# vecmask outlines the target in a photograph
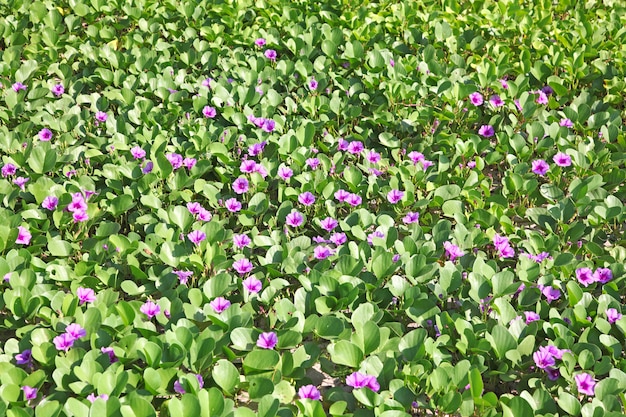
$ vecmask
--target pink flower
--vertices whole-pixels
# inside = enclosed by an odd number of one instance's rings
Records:
[[[253,160],[243,160],[240,166],[240,171],[243,173],[253,173],[256,166],[256,162]]]
[[[186,206],[191,215],[196,215],[201,212],[200,211],[202,207],[201,207],[200,203],[196,202],[188,202]]]
[[[193,272],[192,271],[182,270],[173,270],[172,273],[176,275],[179,279],[179,283],[183,285],[186,285],[189,279],[193,276]]]
[[[224,311],[229,308],[231,304],[229,300],[228,300],[223,297],[218,297],[209,303],[212,309],[218,314],[222,313]]]
[[[381,388],[375,376],[369,375],[359,372],[355,372],[346,377],[346,384],[354,388],[368,388],[375,392],[376,392]]]
[[[245,234],[234,234],[233,237],[233,244],[236,248],[241,249],[245,247],[250,246],[251,242],[251,239]]]
[[[107,355],[109,358],[110,363],[113,363],[118,362],[118,358],[115,355],[115,353],[113,347],[102,347],[101,350],[102,353]]]
[[[282,179],[286,181],[287,180],[291,177],[293,176],[293,170],[288,167],[282,166],[278,168],[278,176]]]
[[[361,204],[362,202],[362,198],[360,195],[353,193],[352,193],[347,197],[346,202],[353,207],[355,207]]]
[[[53,339],[53,342],[57,350],[62,350],[67,352],[73,345],[73,344],[75,340],[71,335],[67,333],[63,333]]]
[[[545,287],[542,289],[542,293],[546,298],[548,302],[549,303],[556,300],[560,298],[561,294],[561,292],[559,289],[548,286],[549,287]]]
[[[38,389],[34,387],[27,386],[23,386],[21,389],[23,390],[24,394],[25,400],[28,401],[34,400],[37,396]]]
[[[577,387],[578,392],[582,394],[590,395],[591,396],[595,395],[595,388],[596,382],[590,374],[586,373],[581,373],[574,377]]]
[[[259,292],[262,288],[262,284],[260,280],[253,276],[251,276],[243,280],[242,284],[245,290],[252,294],[255,294]]]
[[[234,198],[229,198],[231,199],[226,200],[225,205],[227,209],[231,212],[237,212],[241,210],[242,206],[242,205],[238,200]]]
[[[205,106],[202,111],[203,115],[207,118],[212,118],[216,117],[217,113],[215,108],[210,106]]]
[[[482,105],[483,103],[483,95],[478,92],[474,92],[469,95],[470,100],[473,105],[478,106]]]
[[[263,38],[257,38],[255,41],[255,45],[259,47],[261,47],[265,45],[266,44],[266,40]]]
[[[107,113],[101,111],[97,111],[95,115],[96,123],[101,122],[103,123],[107,121],[108,117]]]
[[[540,320],[540,315],[535,312],[530,311],[526,311],[524,312],[526,324],[528,324],[532,322]]]
[[[6,177],[10,175],[15,175],[17,168],[16,166],[11,163],[8,163],[4,165],[1,170],[1,173],[3,177]]]
[[[167,155],[166,153],[166,158],[170,163],[171,164],[173,169],[176,170],[182,167],[183,165],[183,159],[182,155],[175,153],[168,153]]]
[[[262,141],[262,142],[251,145],[248,149],[248,154],[251,156],[256,156],[262,153],[263,150],[267,143],[266,141]]]
[[[560,126],[563,127],[572,128],[574,125],[572,121],[568,118],[563,118],[559,123]]]
[[[313,78],[309,81],[309,83],[308,85],[311,90],[316,90],[318,86],[318,82]]]
[[[277,57],[277,53],[276,51],[272,49],[269,49],[265,51],[264,54],[266,58],[272,61],[275,61]]]
[[[329,237],[330,242],[338,246],[344,244],[347,240],[345,233],[341,232],[336,232],[338,233],[334,233]]]
[[[69,325],[68,325],[65,330],[66,334],[68,334],[75,340],[77,340],[87,335],[86,330],[82,328],[79,324],[74,323]]]
[[[532,172],[538,175],[542,176],[546,174],[548,172],[549,168],[548,164],[543,160],[539,159],[532,162]]]
[[[38,134],[39,139],[42,141],[49,141],[52,139],[53,135],[52,131],[50,129],[46,128],[43,128],[45,129],[40,130]]]
[[[362,142],[360,141],[353,141],[349,143],[347,151],[352,154],[358,154],[364,150],[364,146]]]
[[[252,271],[253,267],[254,267],[252,263],[246,258],[242,258],[240,259],[235,261],[232,266],[240,275],[243,275]]]
[[[96,296],[94,290],[90,288],[86,288],[80,287],[77,290],[77,296],[79,300],[79,304],[82,305],[82,304],[94,302],[96,300]]]
[[[43,200],[42,205],[42,207],[50,211],[55,210],[58,204],[58,198],[55,196],[48,196]]]
[[[151,319],[157,315],[160,311],[160,306],[150,300],[148,300],[140,307],[140,311],[148,316],[149,319]]]
[[[542,91],[538,91],[538,98],[536,99],[536,103],[541,104],[548,104],[548,97],[545,92]]]
[[[212,214],[206,209],[202,207],[201,207],[197,215],[197,218],[200,220],[208,222],[209,221],[212,219]]]
[[[19,226],[18,227],[18,234],[17,238],[15,242],[17,244],[22,244],[27,245],[30,243],[32,236],[30,232],[25,227]]]
[[[130,151],[132,156],[136,159],[142,159],[146,156],[146,152],[141,148],[138,146],[136,146],[130,149]]]
[[[64,86],[61,84],[55,84],[51,89],[51,91],[55,96],[60,97],[65,91]]]
[[[87,221],[89,218],[88,213],[87,215],[86,211],[81,210],[77,210],[73,212],[73,220],[75,223]]]
[[[373,232],[369,234],[368,233],[367,240],[368,244],[371,245],[373,244],[373,239],[376,238],[381,238],[381,239],[385,238],[385,236],[384,232],[377,230]]]
[[[417,223],[419,220],[419,213],[415,212],[408,212],[402,219],[404,224],[408,224]]]
[[[414,165],[418,165],[416,164],[425,160],[425,156],[420,152],[415,151],[411,151],[407,156],[412,161]]]
[[[94,403],[97,399],[102,399],[102,400],[106,401],[110,398],[109,397],[107,394],[103,394],[96,396],[95,393],[90,393],[86,398],[90,403]]]
[[[538,368],[543,369],[554,366],[555,364],[555,359],[553,355],[544,347],[540,347],[538,351],[533,354],[533,358],[535,363]]]
[[[12,85],[12,89],[16,92],[18,92],[21,90],[25,90],[28,88],[24,84],[20,82],[17,82]]]
[[[320,224],[323,229],[329,232],[336,228],[338,225],[338,221],[334,219],[331,217],[326,217],[326,218],[320,221]]]
[[[614,324],[614,323],[622,318],[622,314],[616,309],[614,308],[610,308],[605,311],[605,313],[610,324]]]
[[[334,193],[334,198],[340,202],[345,202],[351,194],[342,189],[339,190]]]
[[[570,156],[562,152],[558,152],[554,157],[553,160],[557,166],[563,167],[567,167],[571,165],[572,161]]]
[[[494,95],[489,100],[491,105],[497,108],[502,106],[505,104],[503,100],[501,99],[499,95]]]
[[[186,169],[190,170],[196,165],[197,161],[195,158],[184,158],[182,164]]]
[[[318,158],[308,158],[305,162],[305,164],[311,168],[313,170],[315,170],[320,164],[320,162]]]
[[[608,268],[597,268],[595,272],[594,273],[594,280],[603,284],[607,283],[608,282],[612,279],[612,271]]]
[[[258,336],[259,337],[257,341],[257,346],[262,348],[265,349],[273,349],[276,345],[278,340],[277,337],[276,333],[272,332],[265,332]]]
[[[320,400],[321,399],[321,395],[319,390],[313,385],[305,385],[300,388],[298,392],[298,396],[302,399]]]
[[[381,154],[372,150],[367,153],[366,157],[369,163],[376,164],[381,161]]]
[[[505,80],[504,78],[500,80],[501,85],[504,90],[505,88],[505,90],[509,88],[509,86],[506,79]]]
[[[233,191],[237,194],[243,194],[247,192],[249,188],[249,184],[247,179],[243,177],[238,177],[233,183]]]
[[[388,200],[391,204],[395,204],[399,202],[403,197],[404,196],[404,192],[396,189],[393,189],[387,193],[387,198]]]
[[[29,180],[29,178],[25,178],[20,176],[20,177],[15,178],[13,181],[13,183],[19,186],[22,191],[25,191],[25,185]]]
[[[576,269],[576,277],[579,282],[586,287],[595,282],[594,276],[593,275],[593,271],[589,268],[580,268]]]
[[[314,257],[319,260],[322,260],[327,258],[331,256],[333,253],[332,249],[326,246],[322,245],[314,247]]]
[[[187,235],[187,236],[191,242],[197,245],[201,242],[206,239],[206,234],[203,232],[199,230],[195,230],[191,232]]]
[[[302,204],[306,206],[310,206],[315,203],[316,199],[314,195],[312,193],[308,192],[304,192],[298,196],[298,201]]]
[[[478,134],[484,137],[492,137],[495,133],[493,126],[489,125],[482,125],[479,129]]]
[[[296,211],[293,211],[287,215],[286,218],[286,224],[291,227],[298,227],[302,224],[304,220],[303,216],[300,212]]]
[[[464,253],[459,247],[455,245],[450,242],[444,242],[444,244],[443,244],[446,254],[449,258],[451,262],[454,262],[457,258],[461,257],[465,254]]]

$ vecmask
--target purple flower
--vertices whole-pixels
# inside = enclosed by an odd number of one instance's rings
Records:
[[[154,165],[152,161],[148,161],[145,166],[146,167],[142,168],[142,172],[143,174],[147,174],[151,172],[153,168]]]
[[[309,82],[309,84],[308,85],[311,90],[316,90],[318,86],[318,82],[314,79],[316,78],[312,78]]]
[[[262,288],[262,284],[260,280],[253,276],[251,276],[243,280],[242,284],[245,290],[252,294],[255,294],[259,292]]]
[[[549,168],[548,164],[544,160],[540,159],[532,162],[532,172],[538,175],[542,176],[546,174],[548,172]]]
[[[250,246],[251,242],[251,239],[245,234],[234,234],[233,237],[233,245],[239,249],[243,249],[245,247]]]
[[[376,238],[385,238],[385,234],[381,231],[377,230],[373,232],[369,234],[368,233],[367,240],[368,244],[371,245],[373,244],[373,239]]]
[[[582,394],[590,395],[591,396],[595,395],[595,387],[596,383],[591,375],[587,373],[581,373],[574,377],[577,387],[578,392]]]
[[[30,365],[32,362],[32,353],[30,349],[27,349],[20,353],[15,356],[16,362],[16,364],[21,365]]]
[[[407,156],[412,161],[414,165],[417,165],[417,163],[422,162],[425,160],[425,156],[420,152],[415,151],[411,151]]]
[[[212,309],[218,314],[222,313],[224,311],[229,308],[231,304],[229,300],[228,300],[223,297],[218,297],[209,303]]]
[[[614,308],[610,308],[605,311],[605,313],[610,324],[614,324],[614,323],[622,318],[622,314],[616,309]]]
[[[572,128],[574,125],[572,121],[568,118],[563,118],[559,123],[560,126],[563,127]]]
[[[419,220],[419,213],[417,212],[408,212],[403,218],[402,220],[404,224],[408,224],[417,223]]]
[[[597,268],[593,275],[594,275],[594,281],[604,284],[608,282],[612,279],[612,271],[608,268]]]
[[[482,125],[479,129],[478,134],[484,137],[490,137],[494,135],[495,133],[493,126],[489,125]]]
[[[58,204],[59,199],[55,196],[47,196],[43,201],[42,203],[42,207],[50,211],[55,210]]]
[[[339,190],[334,193],[334,198],[340,202],[345,202],[351,194],[342,189]]]
[[[64,86],[61,84],[56,84],[51,88],[51,92],[58,97],[60,97],[65,91]]]
[[[263,150],[267,143],[266,141],[261,141],[263,142],[252,144],[248,149],[248,154],[251,156],[256,156],[262,153]]]
[[[130,151],[132,156],[136,159],[141,159],[145,158],[146,154],[146,153],[141,147],[137,146],[136,146],[130,149]]]
[[[593,271],[589,268],[580,268],[576,269],[576,277],[579,282],[586,287],[595,282],[594,276],[593,275]]]
[[[555,381],[560,377],[560,370],[557,368],[549,368],[551,367],[545,369],[545,370],[550,380]]]
[[[381,154],[372,150],[367,153],[366,157],[369,163],[376,164],[381,161]]]
[[[375,376],[369,375],[359,372],[355,372],[346,377],[346,384],[354,388],[368,388],[375,392],[376,392],[381,388]]]
[[[298,227],[302,224],[304,220],[303,215],[299,212],[297,211],[293,211],[287,215],[286,218],[286,225],[290,226],[291,227]]]
[[[321,399],[321,395],[319,390],[313,385],[305,385],[300,388],[298,392],[298,396],[302,399],[320,400]]]
[[[305,164],[311,168],[313,170],[315,170],[320,164],[320,162],[318,158],[308,158],[305,162]]]
[[[43,128],[43,129],[39,131],[38,136],[41,141],[49,141],[52,139],[53,135],[53,134],[51,130],[47,128]]]
[[[38,389],[34,387],[27,386],[23,386],[21,389],[23,390],[25,399],[28,401],[34,400],[37,396]]]
[[[454,262],[457,258],[461,257],[465,254],[464,253],[459,247],[455,245],[450,242],[444,242],[444,244],[443,244],[446,254],[449,258],[451,262]]]
[[[109,397],[107,394],[103,394],[96,396],[93,392],[86,397],[86,399],[91,402],[89,403],[93,403],[97,400],[95,399],[101,399],[105,401],[106,401],[110,398]]]
[[[483,103],[483,95],[478,92],[474,92],[469,95],[470,100],[473,105],[478,106],[482,105]]]
[[[509,88],[509,86],[506,79],[504,78],[500,80],[501,85],[504,90],[505,88],[505,90]]]
[[[567,167],[571,165],[572,161],[570,156],[562,152],[558,152],[554,157],[553,160],[557,166],[563,167]]]
[[[114,349],[111,347],[102,347],[101,350],[102,353],[107,355],[109,358],[110,363],[114,363],[118,361],[118,359],[115,355]]]
[[[322,260],[327,258],[333,254],[333,253],[332,249],[324,245],[319,245],[321,246],[316,246],[314,249],[314,257],[319,260]]]
[[[179,279],[179,283],[182,285],[186,285],[189,279],[189,278],[193,276],[193,272],[192,271],[182,270],[173,270],[172,273],[176,275]]]
[[[280,178],[286,181],[287,180],[291,177],[293,176],[293,170],[288,167],[282,166],[279,168],[277,173]]]
[[[539,104],[548,104],[548,97],[545,92],[541,91],[538,91],[538,98],[537,96],[536,103]]]
[[[232,266],[240,275],[243,275],[250,272],[254,267],[252,263],[246,258],[242,258],[235,261]]]
[[[167,155],[166,153],[166,158],[170,163],[171,164],[173,169],[176,170],[182,167],[183,165],[183,159],[182,155],[175,153],[168,153]]]
[[[205,106],[202,111],[202,113],[205,117],[206,118],[212,118],[216,117],[217,113],[215,108],[210,106]]]
[[[160,311],[160,306],[152,301],[148,299],[140,308],[140,312],[141,312],[147,315],[149,319],[151,319],[157,315]]]
[[[393,189],[387,193],[387,199],[391,204],[395,204],[399,202],[403,197],[404,196],[404,192],[396,189]]]
[[[546,298],[549,304],[550,303],[560,298],[561,294],[560,290],[551,286],[547,286],[549,287],[545,287],[542,289],[542,293]]]
[[[17,238],[15,242],[17,244],[22,244],[27,245],[30,243],[32,236],[30,232],[26,228],[22,226],[18,226],[18,234]]]
[[[24,84],[20,82],[17,82],[12,85],[12,89],[16,92],[18,92],[21,90],[25,90],[28,88]]]
[[[4,165],[1,170],[1,173],[3,177],[6,177],[10,175],[14,175],[15,174],[17,169],[16,166],[11,163],[8,163]]]
[[[243,194],[247,192],[249,188],[249,184],[247,179],[243,177],[238,177],[233,183],[232,187],[234,192],[237,194]]]
[[[362,198],[360,195],[353,193],[352,193],[347,197],[346,202],[353,207],[359,206],[362,202]]]
[[[270,60],[273,61],[275,61],[277,57],[277,53],[275,50],[271,49],[267,49],[264,53],[265,57]]]
[[[298,201],[302,204],[306,206],[310,206],[315,203],[316,199],[314,195],[308,191],[303,193],[298,196]]]
[[[319,222],[322,228],[323,229],[329,232],[336,228],[338,225],[338,221],[334,219],[331,217],[327,217]]]
[[[25,191],[25,185],[29,180],[29,178],[25,178],[20,176],[20,177],[15,178],[13,181],[13,183],[19,186],[22,191]]]
[[[255,41],[255,45],[259,47],[266,45],[266,40],[263,38],[257,38]]]
[[[199,214],[202,207],[201,207],[200,203],[196,202],[188,202],[186,206],[190,214],[195,215]]]
[[[489,100],[491,105],[497,108],[502,106],[505,104],[503,100],[501,99],[499,95],[493,95]]]
[[[63,333],[53,339],[53,342],[57,350],[61,351],[62,350],[67,352],[73,345],[73,344],[75,340],[71,335],[67,333]]]
[[[334,233],[329,237],[330,242],[338,246],[344,244],[347,240],[345,233],[341,232],[336,232],[338,233]]]
[[[538,368],[545,369],[551,367],[555,365],[555,359],[553,355],[549,351],[543,347],[540,347],[538,351],[533,354],[533,358],[535,363]]]
[[[82,337],[86,336],[86,330],[82,328],[79,324],[74,323],[69,325],[68,325],[65,330],[66,333],[76,340],[80,339]]]
[[[196,245],[197,245],[201,242],[206,239],[206,234],[203,232],[199,230],[195,230],[191,232],[187,235],[187,236],[190,241]]]
[[[260,334],[257,341],[257,346],[262,348],[265,349],[273,349],[276,345],[278,340],[277,337],[276,333],[272,332],[265,332],[261,334]]]
[[[101,111],[97,111],[95,115],[96,123],[101,122],[103,123],[107,121],[108,117],[107,113]]]
[[[256,166],[256,162],[252,160],[243,160],[240,166],[240,171],[243,173],[253,173]]]
[[[174,384],[174,391],[177,393],[182,395],[186,393],[186,392],[178,379]],[[200,388],[203,388],[204,384],[203,377],[199,374],[195,374],[197,380]]]
[[[273,119],[263,119],[263,122],[261,126],[262,130],[268,133],[274,132],[276,123]]]
[[[237,212],[241,210],[242,206],[242,204],[235,198],[231,198],[227,200],[226,199],[225,206],[230,212]]]
[[[540,320],[540,316],[536,312],[528,311],[524,311],[525,319],[526,324],[530,324],[532,322]]]
[[[73,212],[73,219],[74,223],[83,222],[88,220],[89,218],[88,214],[83,210],[77,210]]]
[[[352,154],[358,154],[364,150],[364,146],[362,142],[360,141],[351,141],[348,146],[347,151]]]
[[[96,296],[94,290],[90,288],[86,288],[80,287],[77,290],[77,296],[79,300],[79,304],[82,305],[82,304],[94,302],[96,300]]]

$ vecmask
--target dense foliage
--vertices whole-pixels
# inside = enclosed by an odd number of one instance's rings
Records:
[[[467,416],[622,416],[626,402],[625,317],[626,141],[623,124],[626,69],[626,9],[611,1],[413,1],[349,2],[160,0],[19,0],[0,3],[0,289],[0,416],[142,416],[280,417],[454,415]]]

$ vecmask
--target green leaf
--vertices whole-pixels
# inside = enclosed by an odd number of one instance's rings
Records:
[[[136,204],[132,196],[127,194],[122,195],[117,197],[109,201],[109,205],[108,210],[110,212],[115,216],[119,216],[120,214],[128,212],[132,208],[136,205]]]
[[[73,249],[70,243],[59,238],[55,237],[48,241],[48,249],[51,255],[57,257],[67,257],[71,255],[73,251]]]
[[[45,145],[34,147],[28,159],[28,163],[31,168],[35,173],[40,174],[48,173],[54,169],[57,159],[56,151],[48,148],[50,147]]]
[[[334,316],[329,315],[325,315],[316,319],[315,327],[315,331],[318,336],[323,338],[332,340],[336,338],[343,332],[344,328],[344,322],[340,319]]]
[[[331,359],[334,363],[351,367],[358,368],[364,358],[364,355],[362,351],[359,347],[352,343],[344,340],[341,340],[336,343],[329,345],[328,350],[331,355]]]
[[[517,348],[517,342],[510,333],[505,327],[500,325],[495,325],[491,332],[486,335],[487,340],[491,343],[499,359],[503,359],[507,351]]]
[[[470,382],[470,388],[471,394],[473,398],[481,398],[484,387],[482,376],[480,372],[477,368],[472,368],[470,372],[469,378]]]
[[[230,395],[234,393],[237,386],[238,386],[240,378],[239,372],[235,366],[229,361],[225,359],[219,359],[213,369],[212,374],[214,380],[222,389],[226,393]]]
[[[570,415],[575,416],[579,415],[581,410],[581,405],[577,398],[567,392],[566,392],[561,389],[556,397],[556,401],[560,408],[564,411]]]
[[[280,356],[276,351],[267,349],[258,350],[254,350],[246,355],[243,362],[244,371],[247,373],[253,373],[262,370],[273,370],[280,361]]]

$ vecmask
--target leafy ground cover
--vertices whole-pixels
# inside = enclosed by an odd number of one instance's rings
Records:
[[[322,5],[312,2],[270,1],[2,1],[0,17],[0,278],[0,416],[308,416],[400,417],[413,415],[508,416],[622,416],[626,402],[626,374],[624,306],[626,249],[624,97],[626,70],[626,11],[616,2],[443,2],[386,1]]]

